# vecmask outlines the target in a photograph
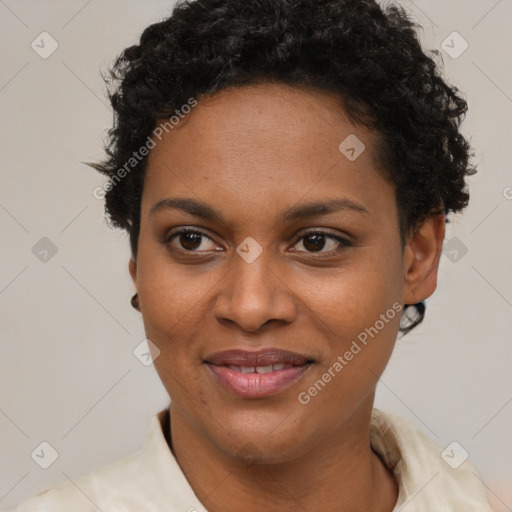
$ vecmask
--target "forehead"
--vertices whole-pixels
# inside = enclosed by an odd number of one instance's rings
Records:
[[[369,203],[370,208],[389,208],[394,199],[393,187],[382,177],[374,147],[375,134],[351,122],[340,100],[333,94],[279,84],[260,84],[226,89],[210,97],[198,99],[198,104],[158,141],[148,157],[143,199],[143,215],[147,215],[152,204],[165,197],[184,196],[216,203],[222,208],[231,210],[239,216],[249,211],[261,211],[262,206],[277,214],[281,206],[332,196],[340,196]]]

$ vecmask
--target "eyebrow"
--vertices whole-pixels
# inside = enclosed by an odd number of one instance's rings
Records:
[[[339,211],[347,210],[369,215],[369,211],[362,205],[354,201],[347,198],[337,198],[325,201],[318,201],[296,205],[284,211],[281,215],[280,220],[284,222],[289,222],[321,215],[325,215]],[[159,211],[170,208],[181,210],[194,216],[208,220],[225,223],[221,214],[207,204],[193,199],[183,198],[167,198],[159,201],[153,205],[150,211],[150,216]]]

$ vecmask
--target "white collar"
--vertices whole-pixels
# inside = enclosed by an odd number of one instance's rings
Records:
[[[31,512],[35,510],[54,510],[71,509],[77,512],[91,512],[115,510],[121,512],[208,512],[197,498],[168,445],[163,431],[168,431],[169,407],[153,416],[141,449],[121,460],[98,468],[74,481],[65,481],[42,489],[20,505],[15,512]],[[370,427],[370,442],[373,449],[393,472],[399,484],[399,497],[393,512],[492,512],[487,500],[485,489],[475,469],[468,460],[457,469],[453,469],[441,458],[441,449],[404,419],[373,408]]]
[[[403,418],[374,408],[372,412],[370,428],[370,442],[374,451],[378,453],[385,464],[392,470],[399,485],[399,496],[393,512],[478,512],[493,512],[489,504],[484,486],[474,466],[467,460],[454,470],[441,456],[443,450]]]

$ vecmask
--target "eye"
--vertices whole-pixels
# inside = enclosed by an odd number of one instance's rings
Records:
[[[162,244],[167,246],[172,245],[172,242],[176,241],[173,248],[179,251],[186,252],[196,252],[216,250],[216,246],[211,238],[209,237],[203,232],[199,230],[187,228],[183,228],[179,230],[165,235],[161,241]],[[208,244],[203,244],[203,239],[209,240],[213,245],[213,247],[208,247]]]
[[[344,248],[352,246],[351,242],[346,239],[321,230],[314,230],[302,235],[299,239],[306,251],[307,252],[317,253],[319,252],[325,254],[341,252]],[[322,251],[326,246],[328,250]],[[332,243],[328,243],[329,240]]]
[[[197,229],[185,228],[180,229],[180,230],[166,234],[160,241],[163,245],[168,246],[178,251],[192,253],[206,251],[219,250],[211,238],[205,233]],[[352,246],[349,240],[322,230],[314,230],[306,233],[299,238],[295,245],[300,241],[306,250],[302,251],[292,250],[292,252],[303,252],[327,254],[341,252],[344,248]],[[210,248],[207,241],[211,242]]]

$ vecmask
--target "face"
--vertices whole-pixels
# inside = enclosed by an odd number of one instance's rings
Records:
[[[379,170],[373,134],[351,123],[335,96],[271,83],[225,90],[208,100],[201,99],[179,126],[169,131],[149,154],[141,207],[141,221],[137,260],[131,260],[129,268],[138,292],[146,335],[161,351],[153,363],[171,398],[171,416],[187,423],[202,439],[229,455],[244,457],[244,449],[251,447],[266,460],[285,461],[313,449],[322,440],[334,439],[339,432],[357,431],[371,409],[376,384],[391,355],[399,326],[400,307],[411,293],[430,294],[436,277],[429,277],[430,289],[419,289],[410,277],[412,269],[425,278],[428,269],[416,269],[427,261],[434,266],[438,253],[420,240],[402,248],[394,190]],[[354,145],[356,136],[366,147]],[[349,136],[347,146],[338,147]]]

